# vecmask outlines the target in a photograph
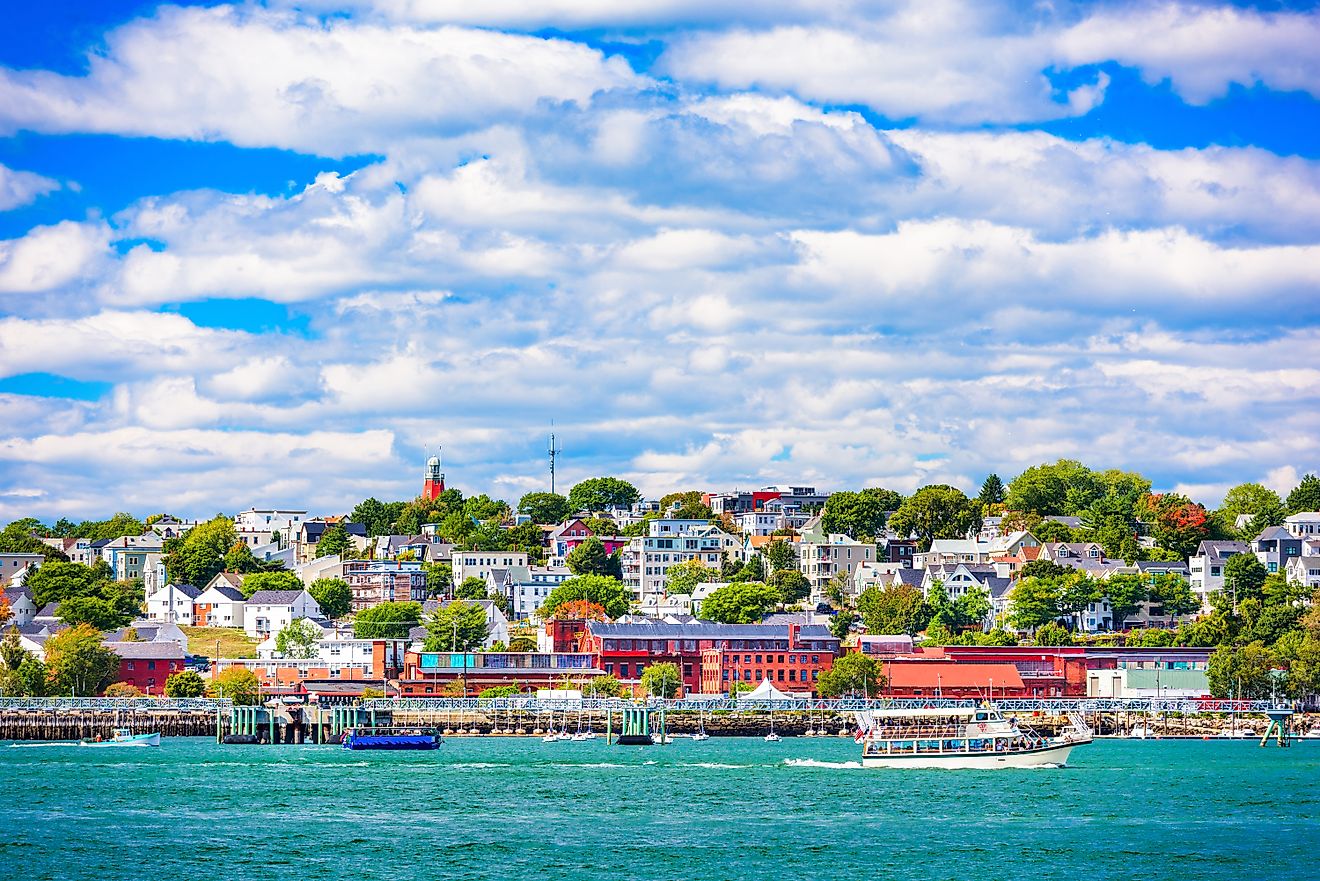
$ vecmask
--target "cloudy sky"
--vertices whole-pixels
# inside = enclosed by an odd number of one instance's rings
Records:
[[[552,424],[561,441],[560,481],[618,473],[650,492],[802,482],[829,488],[949,482],[972,490],[985,475],[1060,457],[1143,471],[1157,483],[1215,503],[1226,486],[1257,478],[1285,490],[1320,459],[1320,22],[1315,3],[1102,2],[961,0],[278,0],[230,5],[68,0],[8,6],[0,36],[0,519],[138,513],[203,514],[274,503],[331,513],[366,497],[415,496],[426,452],[442,444],[451,484],[508,498],[546,486],[545,440]]]

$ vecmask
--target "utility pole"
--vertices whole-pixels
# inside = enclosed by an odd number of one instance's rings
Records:
[[[553,495],[555,491],[555,482],[556,458],[563,450],[556,445],[556,437],[552,430],[549,439],[548,450],[550,477],[550,491]]]

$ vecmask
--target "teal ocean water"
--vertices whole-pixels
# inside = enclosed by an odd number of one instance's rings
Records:
[[[667,747],[629,748],[596,743],[543,744],[533,739],[451,739],[435,753],[353,753],[330,747],[223,747],[204,739],[168,739],[160,749],[82,749],[70,746],[0,745],[0,879],[487,879],[944,879],[1313,879],[1320,876],[1320,741],[1264,750],[1250,742],[1101,742],[1075,752],[1071,768],[981,772],[859,769],[852,739],[787,738],[777,745],[751,739],[684,740]]]

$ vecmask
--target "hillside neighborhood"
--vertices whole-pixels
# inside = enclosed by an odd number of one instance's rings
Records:
[[[1,533],[0,692],[7,694],[221,694],[245,701],[278,694],[330,701],[377,696],[493,695],[560,686],[609,695],[735,694],[767,682],[788,693],[977,696],[1271,696],[1313,700],[1320,682],[1320,480],[1310,474],[1285,498],[1255,483],[1233,488],[1216,511],[1173,493],[1156,494],[1139,473],[1090,470],[1068,459],[1028,469],[1006,484],[992,474],[973,498],[950,486],[924,486],[908,497],[882,488],[828,493],[802,484],[723,492],[686,491],[647,500],[627,481],[603,476],[579,482],[568,495],[529,492],[516,506],[449,488],[436,458],[427,462],[420,496],[406,503],[365,500],[348,512],[320,515],[301,509],[256,507],[207,520],[121,515],[96,523],[15,521]]]

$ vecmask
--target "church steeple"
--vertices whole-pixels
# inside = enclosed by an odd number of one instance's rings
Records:
[[[431,500],[437,499],[445,490],[445,476],[442,469],[440,456],[438,454],[430,457],[427,462],[425,479],[422,493],[422,497]]]

